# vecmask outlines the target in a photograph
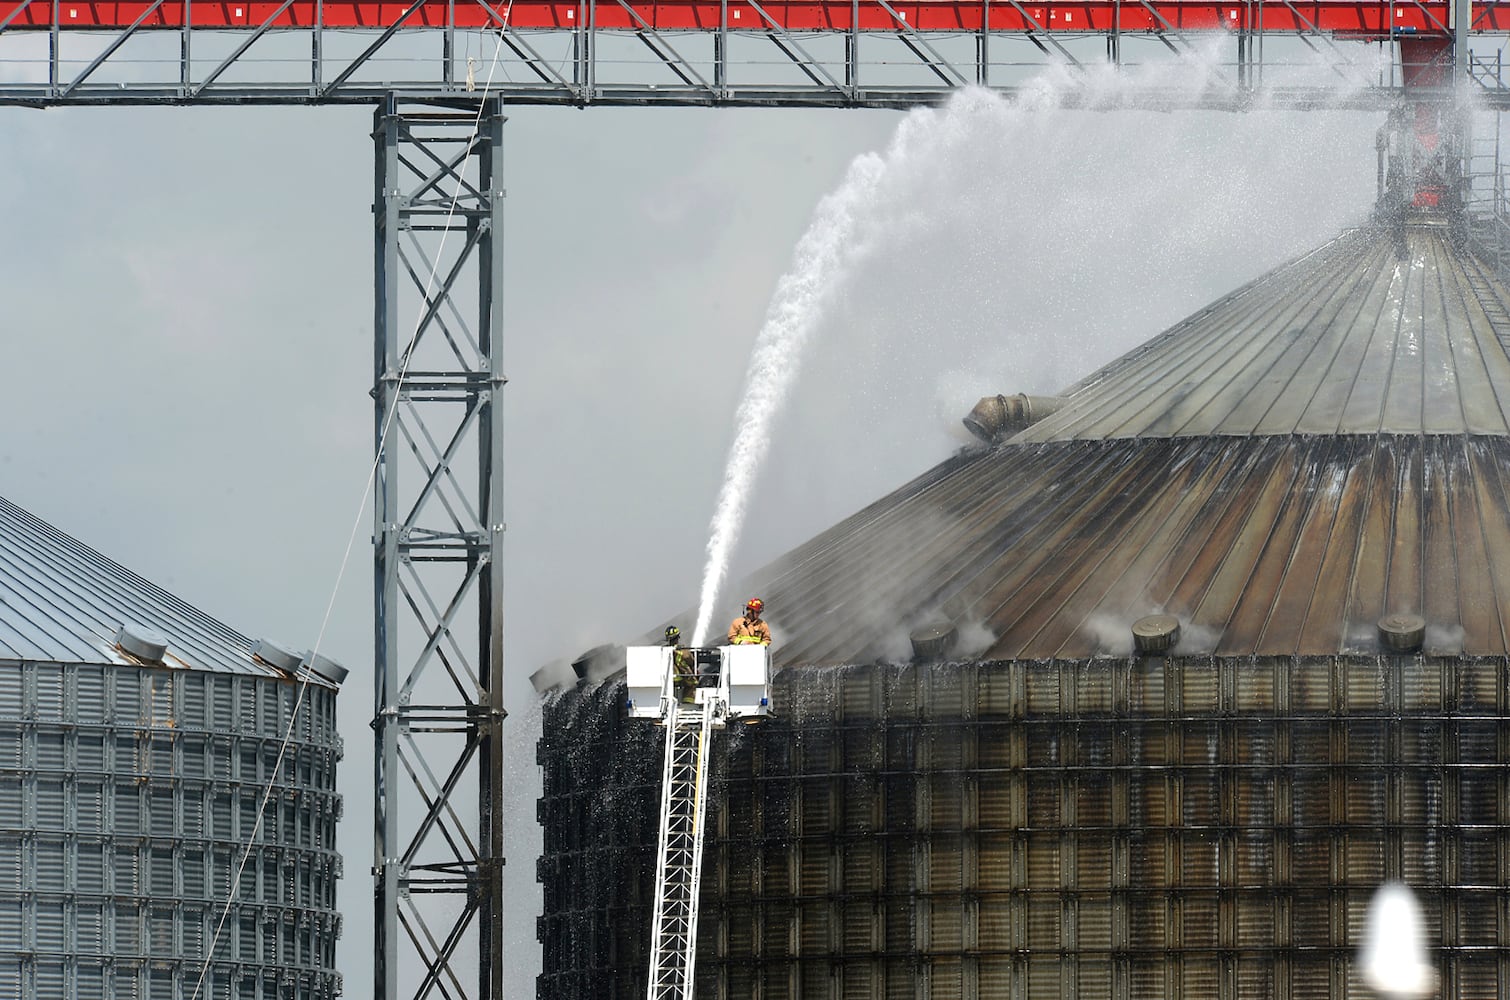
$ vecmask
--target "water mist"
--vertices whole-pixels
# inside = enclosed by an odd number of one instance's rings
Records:
[[[979,395],[1005,391],[1053,392],[1229,288],[1357,219],[1372,191],[1345,199],[1352,174],[1335,168],[1322,180],[1295,181],[1293,205],[1253,197],[1270,184],[1314,174],[1332,147],[1368,172],[1373,148],[1324,115],[1284,116],[1284,125],[1261,110],[1242,115],[1177,115],[1085,109],[1122,107],[1131,88],[1221,88],[1215,54],[1123,72],[1048,69],[1011,100],[977,88],[960,92],[942,108],[917,110],[904,118],[885,152],[859,156],[836,191],[821,202],[776,290],[752,352],[711,527],[693,642],[704,643],[772,440],[799,426],[779,454],[792,482],[779,482],[782,533],[797,541],[964,443],[935,429],[954,425]],[[1215,285],[1148,286],[1184,269],[1215,271]],[[815,384],[783,415],[799,374]],[[1378,125],[1355,114],[1361,135]],[[1072,93],[1080,107],[1060,107]]]

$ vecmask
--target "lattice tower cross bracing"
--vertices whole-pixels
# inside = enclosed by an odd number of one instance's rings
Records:
[[[192,0],[0,0],[0,103],[33,106],[120,104],[374,104],[390,93],[475,101],[482,90],[516,104],[907,107],[940,102],[961,86],[976,85],[1010,94],[1050,62],[1081,72],[1101,63],[1140,64],[1201,48],[1201,39],[1224,38],[1208,87],[1149,84],[1123,93],[1123,101],[1161,107],[1244,107],[1260,89],[1268,106],[1390,107],[1406,90],[1398,65],[1387,59],[1383,70],[1358,57],[1358,40],[1381,43],[1404,37],[1454,38],[1482,102],[1510,107],[1510,94],[1497,61],[1467,58],[1467,35],[1510,33],[1510,0],[1468,4],[1456,0],[1350,3],[1332,0],[802,0],[415,0],[387,5],[376,0],[246,0],[197,4]],[[1284,82],[1303,51],[1313,83]]]
[[[415,104],[390,95],[376,112],[374,379],[376,460],[375,607],[375,996],[470,996],[474,984],[464,965],[475,960],[477,996],[499,996],[502,991],[503,844],[501,827],[503,686],[502,291],[502,106],[495,96],[463,111]]]
[[[1323,51],[1338,51],[1337,39],[1437,38],[1454,56],[1454,85],[1422,87],[1441,100],[1467,82],[1490,107],[1510,106],[1498,69],[1470,56],[1468,34],[1510,32],[1510,3],[1187,2],[1180,0],[1035,4],[1011,0],[827,0],[803,5],[741,0],[489,3],[424,0],[389,7],[361,0],[195,5],[189,0],[139,0],[129,3],[0,1],[0,103],[29,106],[191,104],[375,104],[374,382],[377,489],[375,512],[375,996],[501,997],[502,993],[502,475],[502,109],[504,104],[902,107],[940,102],[961,86],[975,83],[1007,94],[1048,61],[1082,67],[1098,61],[1122,62],[1132,44],[1187,52],[1201,34],[1231,36],[1235,58],[1217,69],[1230,87],[1132,92],[1133,102],[1162,107],[1242,108],[1263,82],[1265,37],[1290,36]],[[1350,78],[1341,61],[1342,86],[1277,88],[1265,92],[1280,106],[1390,107],[1407,92],[1398,65],[1375,79]],[[272,38],[307,40],[309,59],[298,72],[260,54]],[[487,40],[481,65],[467,60],[460,42],[474,31]],[[628,46],[644,56],[638,62],[620,58]]]

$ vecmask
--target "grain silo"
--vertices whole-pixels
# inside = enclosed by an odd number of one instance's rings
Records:
[[[1402,880],[1418,891],[1444,996],[1492,996],[1510,992],[1510,745],[1503,722],[1510,704],[1510,292],[1439,217],[1424,215],[1354,230],[1229,295],[1050,400],[991,397],[969,419],[992,443],[961,453],[794,551],[756,577],[778,633],[775,720],[730,730],[719,753],[699,924],[698,996],[712,998],[1340,997],[1358,994],[1356,959],[1365,904],[1381,881]],[[622,718],[622,692],[611,683],[558,695],[548,706],[542,749],[545,830],[542,1000],[643,996],[656,807],[658,737]]]
[[[0,501],[0,997],[91,998],[330,998],[341,992],[333,955],[341,921],[335,910],[335,880],[341,875],[334,828],[341,809],[334,776],[342,745],[335,726],[335,696],[346,671],[327,659],[243,636],[5,501]]]

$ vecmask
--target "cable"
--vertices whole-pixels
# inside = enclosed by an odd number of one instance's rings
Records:
[[[291,744],[294,727],[303,706],[312,671],[306,671],[299,683],[294,708],[283,736],[271,775],[260,802],[252,830],[243,846],[241,857],[228,886],[227,896],[197,977],[191,1000],[198,1000],[227,918],[238,894],[243,873],[263,825],[266,810]],[[374,484],[380,458],[384,452],[398,410],[395,406],[385,420],[338,571],[310,657],[311,664],[319,653]],[[433,257],[431,269],[422,293],[422,303],[411,335],[405,347],[396,385],[401,391],[420,333],[421,323],[438,270],[465,177],[466,161],[463,161],[449,204],[439,247]],[[502,32],[506,27],[513,0],[505,11],[494,54],[467,146],[477,139],[502,47]]]

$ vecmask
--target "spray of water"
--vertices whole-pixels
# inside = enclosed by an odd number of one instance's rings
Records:
[[[859,157],[838,189],[822,202],[778,287],[755,345],[711,528],[693,641],[704,642],[782,409],[813,342],[852,329],[832,360],[839,386],[820,393],[825,407],[863,419],[868,447],[842,460],[853,466],[868,451],[895,460],[914,443],[889,434],[923,378],[948,381],[952,423],[984,391],[1052,391],[1084,371],[1087,355],[1103,362],[1179,317],[1148,309],[1167,298],[1132,283],[1133,297],[1118,296],[1107,272],[1136,270],[1142,255],[1107,260],[1106,247],[1147,243],[1147,252],[1195,256],[1211,245],[1214,223],[1239,224],[1263,169],[1261,158],[1207,150],[1207,137],[1188,127],[1160,161],[1157,138],[1146,140],[1132,128],[1096,121],[1095,108],[1119,108],[1139,87],[1212,91],[1227,84],[1215,50],[1132,73],[1049,68],[1010,100],[980,89],[963,90],[942,108],[915,111],[904,118],[885,152]],[[935,297],[924,294],[900,303],[890,287],[944,289],[970,271],[985,281],[969,291],[998,310],[991,319],[951,331]],[[1030,373],[1045,384],[999,385],[1004,371]],[[807,509],[823,486],[808,481],[796,499]],[[814,449],[807,433],[785,453]],[[1091,344],[1106,322],[1114,322],[1113,335]],[[988,202],[993,193],[1017,208],[1008,211]],[[1056,293],[1065,301],[1045,310],[1042,299]],[[1042,177],[1044,162],[1056,165],[1059,176]],[[1140,112],[1152,136],[1161,127]],[[805,418],[802,425],[822,437],[821,429]],[[1059,112],[1070,99],[1083,110]],[[1024,350],[1042,363],[1024,366]],[[1098,147],[1086,134],[1105,135]],[[1105,304],[1119,303],[1114,319]]]
[[[772,422],[798,374],[803,346],[822,315],[824,304],[844,267],[857,219],[869,205],[886,163],[879,157],[869,153],[854,160],[841,187],[819,204],[814,220],[795,250],[793,267],[780,279],[748,368],[744,395],[736,415],[736,437],[730,451],[712,523],[693,645],[702,646],[711,621],[712,612],[738,536],[756,473],[769,450]]]

